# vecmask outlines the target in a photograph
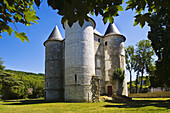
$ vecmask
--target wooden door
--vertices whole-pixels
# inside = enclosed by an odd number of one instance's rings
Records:
[[[107,89],[108,87],[108,96],[111,96],[112,94],[112,86],[108,86]]]

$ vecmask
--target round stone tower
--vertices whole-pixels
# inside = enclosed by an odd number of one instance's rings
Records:
[[[90,18],[89,17],[89,21],[84,21],[84,23],[82,27],[80,26],[78,22],[74,23],[71,28],[68,26],[67,21],[64,26],[65,28],[65,75],[65,101],[84,102],[89,102],[92,100],[91,85],[91,79],[92,77],[95,73],[95,64],[94,45],[94,35],[93,31],[95,26],[95,22]]]
[[[59,31],[57,26],[55,26],[55,27],[48,39],[44,42],[45,50],[46,51],[45,56],[45,96],[46,100],[52,100],[63,101],[64,99],[64,77],[62,71],[62,57],[63,53],[62,49],[63,45],[63,39]]]
[[[126,39],[118,30],[114,23],[110,23],[106,31],[104,36],[105,52],[105,66],[106,78],[109,78],[107,82],[106,83],[106,89],[108,92],[115,93],[128,96],[127,88],[126,77],[126,72],[125,74],[123,82],[118,81],[120,80],[114,79],[113,78],[113,74],[116,67],[118,68],[122,68],[124,71],[124,72],[126,71],[125,54],[125,50],[124,43]]]

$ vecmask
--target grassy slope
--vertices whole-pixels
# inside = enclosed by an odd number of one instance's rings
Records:
[[[155,113],[159,112],[160,113],[166,113],[170,112],[170,98],[139,98],[135,99],[134,97],[133,101],[129,102],[125,102],[123,103],[119,102],[115,103],[108,102],[90,103],[61,103],[63,102],[56,103],[54,102],[48,103],[41,100],[29,100],[17,102],[4,102],[0,101],[0,112],[3,113],[94,113],[92,112],[99,113],[151,113],[149,112]]]

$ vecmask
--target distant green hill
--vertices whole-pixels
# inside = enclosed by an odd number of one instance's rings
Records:
[[[26,98],[32,98],[43,97],[44,95],[45,76],[45,75],[41,73],[36,74],[36,73],[25,72],[21,71],[7,70],[0,70],[0,95],[2,95],[2,98],[5,99],[9,99]]]

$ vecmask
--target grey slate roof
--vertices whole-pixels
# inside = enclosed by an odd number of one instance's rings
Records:
[[[50,40],[57,40],[62,41],[63,39],[59,30],[57,26],[58,25],[56,25],[52,32],[47,40],[47,41]]]
[[[46,43],[46,42],[51,41],[63,41],[63,39],[59,30],[57,26],[57,24],[55,27],[48,38],[44,43],[44,47]]]
[[[114,23],[109,23],[109,24],[104,36],[109,35],[116,34],[120,34],[121,36],[121,34],[117,28]]]

